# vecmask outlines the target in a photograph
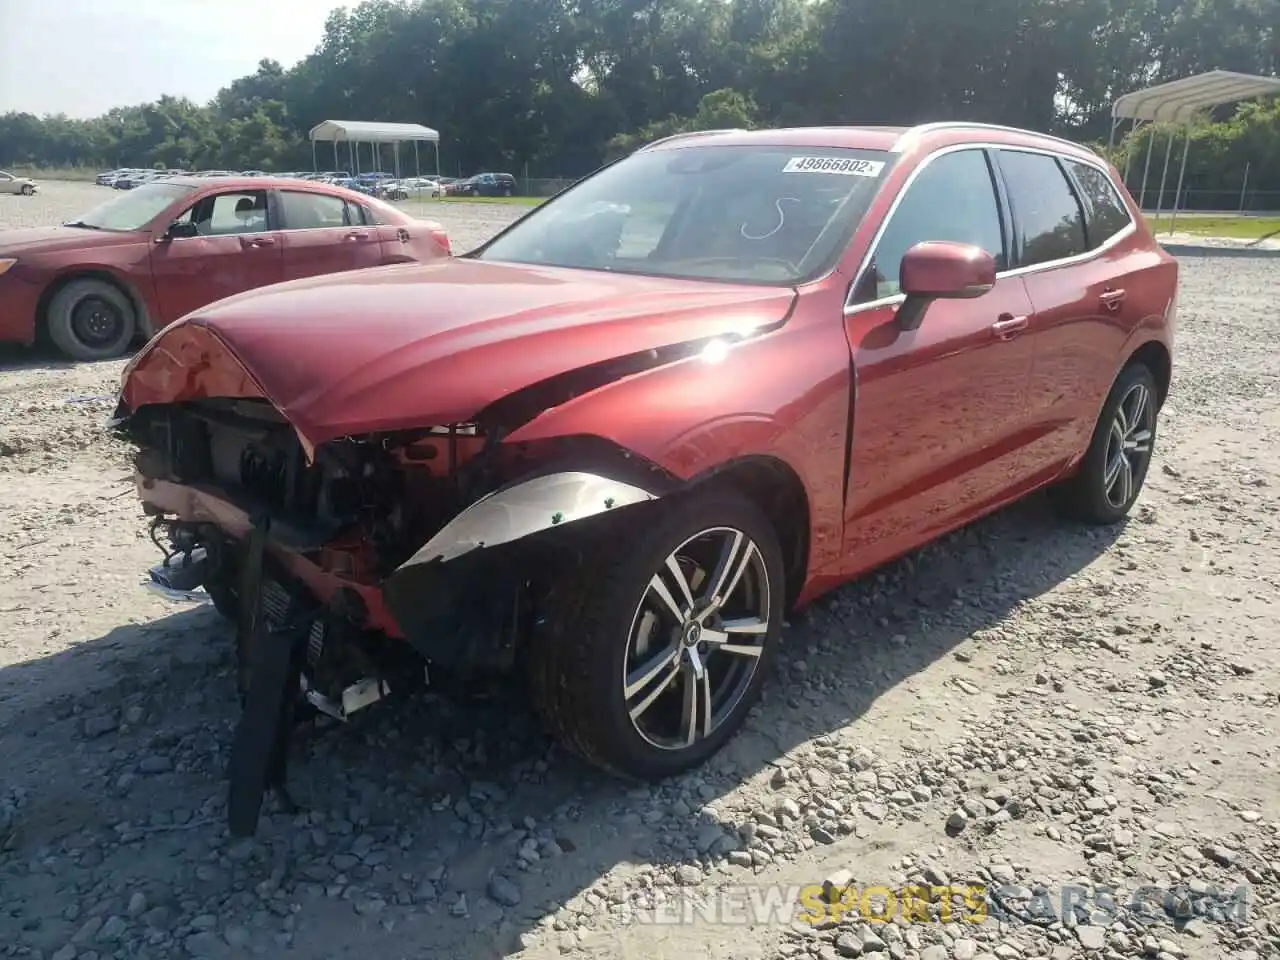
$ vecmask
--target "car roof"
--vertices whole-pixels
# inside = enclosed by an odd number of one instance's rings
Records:
[[[839,148],[878,150],[899,153],[931,152],[944,146],[981,142],[1012,146],[1037,147],[1097,161],[1097,154],[1086,146],[1047,134],[999,125],[967,122],[938,122],[909,127],[886,125],[821,126],[754,130],[716,130],[679,134],[648,144],[643,150],[675,149],[706,146],[775,146]]]

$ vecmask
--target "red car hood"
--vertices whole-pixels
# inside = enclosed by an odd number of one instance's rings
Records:
[[[123,400],[129,408],[208,396],[264,396],[286,415],[309,448],[346,435],[466,422],[491,403],[533,383],[595,363],[676,344],[752,330],[784,319],[796,295],[791,288],[738,285],[451,259],[432,264],[395,266],[284,283],[222,300],[173,324],[144,348],[126,371]]]
[[[43,253],[50,253],[68,249],[86,249],[139,241],[139,234],[61,226],[48,227],[7,230],[0,232],[0,257],[14,257]]]

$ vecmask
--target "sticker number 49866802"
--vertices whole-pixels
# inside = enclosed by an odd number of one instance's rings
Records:
[[[835,157],[793,157],[784,165],[783,173],[819,173],[871,177],[877,177],[885,164],[881,161],[872,161],[859,159]]]

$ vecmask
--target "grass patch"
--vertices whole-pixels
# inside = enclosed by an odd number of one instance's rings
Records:
[[[26,177],[41,181],[64,181],[93,182],[100,171],[95,169],[75,167],[58,167],[52,168],[19,166],[7,168],[7,172],[22,177]]]
[[[1169,232],[1171,224],[1176,232],[1208,237],[1220,237],[1247,240],[1253,240],[1280,232],[1280,217],[1244,217],[1200,216],[1193,214],[1180,214],[1174,222],[1170,216],[1147,217],[1147,221],[1153,231],[1159,235]]]
[[[541,205],[548,198],[540,197],[514,196],[510,197],[475,197],[453,196],[438,198],[438,202],[449,203],[473,203],[503,205],[512,205],[533,207]]]

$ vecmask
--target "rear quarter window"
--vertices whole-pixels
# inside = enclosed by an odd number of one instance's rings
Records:
[[[1089,249],[1095,249],[1133,223],[1129,210],[1119,195],[1109,176],[1097,167],[1076,161],[1065,161],[1077,185],[1086,209],[1086,235]]]

